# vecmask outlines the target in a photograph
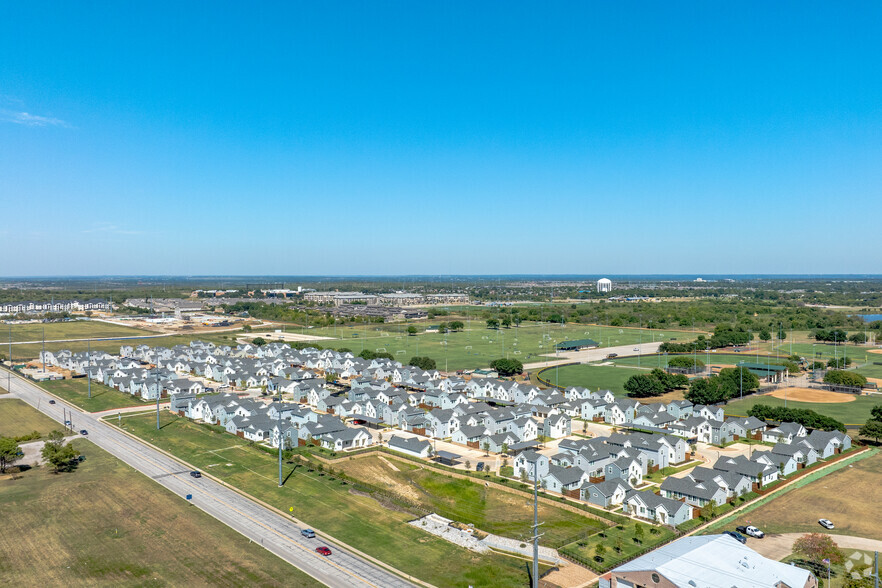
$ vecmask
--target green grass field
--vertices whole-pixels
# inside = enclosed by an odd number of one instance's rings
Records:
[[[44,334],[47,341],[59,339],[111,337],[149,335],[153,332],[143,329],[119,325],[98,321],[71,321],[69,322],[37,323],[5,325],[6,328],[0,328],[0,346],[9,339],[10,333],[12,342],[33,341],[42,341]]]
[[[350,491],[350,487],[317,472],[309,473],[304,466],[285,465],[284,472],[287,479],[282,489],[277,486],[277,462],[274,457],[250,446],[246,440],[193,423],[166,412],[162,416],[163,425],[160,431],[155,430],[155,416],[133,416],[122,419],[123,428],[191,463],[196,467],[286,512],[292,507],[294,516],[407,573],[438,586],[491,586],[508,587],[528,584],[528,577],[522,561],[499,555],[478,555],[407,525],[414,516],[392,505],[385,505],[368,496]],[[108,419],[108,423],[115,424],[116,419]]]
[[[521,327],[495,330],[485,328],[483,321],[473,321],[464,331],[444,334],[424,332],[427,323],[414,324],[421,331],[412,337],[406,334],[407,324],[369,325],[365,328],[349,327],[310,329],[309,334],[337,338],[315,342],[322,347],[338,349],[344,346],[357,354],[364,349],[391,352],[397,360],[407,362],[413,355],[428,356],[434,359],[439,369],[455,370],[487,367],[492,360],[503,357],[518,359],[524,363],[543,361],[548,353],[553,360],[555,343],[567,340],[590,338],[602,343],[603,347],[671,339],[686,340],[692,336],[691,332],[607,327],[579,324],[553,325],[522,322]],[[437,324],[442,321],[436,320],[427,324]]]
[[[156,404],[142,401],[139,397],[134,397],[99,383],[93,381],[91,388],[91,398],[89,398],[88,388],[89,384],[87,378],[79,378],[66,380],[48,381],[36,384],[51,393],[89,412],[98,412],[111,409],[135,406],[144,406],[148,408]]]
[[[0,399],[0,436],[11,437],[23,436],[36,431],[44,438],[54,430],[62,430],[62,425],[33,408],[22,400],[14,398]]]
[[[739,362],[769,364],[773,365],[787,359],[784,355],[777,358],[773,356],[745,352],[741,353],[718,353],[696,352],[694,357],[707,365],[735,365]],[[692,358],[694,354],[668,354],[666,359],[665,354],[649,354],[638,357],[624,357],[611,360],[616,365],[632,367],[653,368],[657,367],[666,368],[666,361],[677,355],[687,355]]]
[[[788,400],[786,404],[788,408],[810,409],[850,425],[854,424],[861,425],[869,418],[871,409],[875,406],[882,405],[882,397],[876,396],[859,396],[853,402],[839,403],[817,403],[797,402]],[[765,395],[752,395],[740,400],[730,401],[725,407],[726,415],[746,415],[748,410],[756,404],[765,404],[773,406],[784,406],[785,400]]]
[[[623,386],[629,377],[636,374],[645,373],[645,371],[630,367],[603,366],[588,364],[570,365],[559,367],[553,367],[543,371],[541,376],[553,385],[558,385],[563,387],[580,386],[591,390],[608,389],[618,396],[625,396],[625,391]]]
[[[451,478],[437,472],[420,467],[415,463],[384,457],[385,461],[377,456],[368,456],[344,462],[340,469],[357,479],[382,487],[445,517],[468,524],[473,524],[480,530],[516,539],[526,540],[530,537],[532,520],[532,502],[528,497],[483,486],[480,481]],[[580,532],[603,529],[606,525],[601,522],[563,509],[542,504],[538,514],[543,523],[543,545],[559,546],[571,541]],[[395,471],[388,463],[392,463],[400,471]]]
[[[632,558],[635,554],[652,546],[661,544],[673,538],[674,532],[666,527],[654,527],[645,523],[629,522],[622,525],[622,530],[617,526],[610,527],[601,534],[597,534],[578,541],[566,547],[565,553],[574,554],[582,558],[593,560],[593,565],[606,569],[612,568],[624,561]],[[596,546],[602,542],[606,550],[601,561],[595,560]],[[636,537],[635,532],[637,523],[643,527],[643,538]],[[657,534],[650,533],[651,528],[656,530]]]
[[[85,440],[74,440],[74,444],[87,458],[73,473],[51,474],[51,468],[41,467],[25,471],[14,481],[7,476],[0,483],[0,517],[3,521],[3,531],[0,535],[0,585],[17,586],[317,586],[317,582],[287,563],[186,502]]]

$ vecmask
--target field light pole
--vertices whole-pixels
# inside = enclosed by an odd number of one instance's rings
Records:
[[[88,398],[91,399],[91,367],[92,363],[91,356],[91,346],[90,348],[91,339],[89,339],[88,346],[87,356],[88,360],[87,378],[88,382]]]
[[[159,384],[159,375],[158,370],[155,376],[156,394],[156,415],[157,421],[156,425],[157,431],[160,430],[160,404],[161,390]],[[155,367],[158,367],[158,352],[157,355],[157,363]]]
[[[278,463],[279,483],[279,487],[282,487],[283,483],[282,476],[282,448],[283,444],[282,441],[281,418],[281,413],[282,393],[280,389],[278,415],[277,420],[279,440],[278,443]]]

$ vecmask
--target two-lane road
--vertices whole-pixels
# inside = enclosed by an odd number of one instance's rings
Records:
[[[11,383],[11,393],[59,422],[64,422],[66,413],[76,431],[87,430],[89,439],[103,449],[181,497],[192,496],[191,501],[194,505],[328,586],[387,587],[409,587],[414,585],[370,561],[346,550],[327,538],[306,539],[300,533],[300,528],[295,521],[259,504],[208,477],[194,478],[185,464],[131,437],[91,415],[60,401],[50,404],[51,395],[27,380],[14,376]],[[314,551],[319,545],[328,545],[334,553],[329,557],[321,556]]]

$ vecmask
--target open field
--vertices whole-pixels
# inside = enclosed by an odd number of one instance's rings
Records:
[[[50,468],[40,467],[23,472],[18,479],[0,479],[0,517],[4,522],[4,531],[0,536],[0,585],[15,586],[315,586],[315,581],[295,568],[184,501],[85,440],[74,440],[74,445],[88,457],[74,472],[54,475]]]
[[[666,361],[679,355],[694,357],[707,365],[726,366],[733,366],[740,362],[773,365],[787,359],[786,355],[776,358],[774,354],[770,355],[760,354],[745,351],[741,353],[707,353],[703,351],[692,354],[668,354],[666,359],[665,354],[646,354],[639,357],[624,357],[611,360],[615,365],[634,367],[638,366],[645,368],[666,367]]]
[[[554,347],[556,343],[567,340],[590,338],[602,343],[603,347],[680,338],[692,335],[680,331],[603,327],[595,325],[576,324],[556,325],[523,322],[520,327],[502,328],[497,330],[485,329],[483,321],[473,321],[464,331],[451,333],[425,333],[426,322],[414,324],[421,331],[413,336],[406,335],[407,324],[372,324],[365,327],[335,327],[309,330],[308,334],[335,337],[334,340],[319,341],[318,345],[328,348],[347,348],[357,354],[364,350],[392,352],[396,359],[405,363],[414,355],[427,356],[434,358],[439,369],[455,370],[487,367],[492,360],[503,357],[517,359],[523,362],[540,361],[550,354],[549,360],[554,359]],[[439,324],[439,318],[430,323]]]
[[[439,586],[518,586],[527,584],[527,574],[522,561],[499,555],[480,556],[405,524],[416,517],[395,504],[381,502],[369,496],[352,491],[349,486],[318,472],[308,472],[306,466],[285,464],[286,483],[280,489],[277,484],[277,462],[276,457],[253,447],[245,440],[164,412],[160,432],[155,429],[155,416],[130,416],[122,419],[124,429],[174,454],[206,472],[286,512],[293,507],[293,515],[364,552],[421,579]],[[107,419],[113,425],[116,419]]]
[[[0,436],[9,437],[23,436],[37,431],[43,439],[52,431],[63,429],[60,424],[36,410],[22,400],[15,398],[0,399]]]
[[[88,338],[148,335],[155,334],[153,331],[108,323],[102,321],[80,320],[79,321],[0,325],[0,342],[7,342],[11,333],[11,342],[32,341],[41,341],[45,334],[45,340],[83,338]]]
[[[91,398],[89,398],[88,388],[89,384],[86,378],[40,382],[35,384],[51,393],[89,412],[98,412],[106,410],[136,406],[143,406],[147,408],[154,406],[155,402],[144,402],[138,398],[93,381],[91,387]]]
[[[761,528],[767,533],[789,533],[828,532],[818,525],[818,518],[829,518],[837,527],[832,533],[864,537],[882,540],[882,516],[876,508],[874,499],[882,482],[882,454],[878,453],[873,456],[860,460],[775,498],[746,513],[740,515],[724,527],[734,529],[736,525],[752,524]]]
[[[591,390],[608,389],[618,396],[626,395],[623,385],[631,375],[646,373],[636,368],[583,364],[550,368],[542,373],[542,377],[552,384],[564,387],[579,386],[585,387]]]
[[[594,566],[601,566],[605,569],[614,567],[624,560],[632,558],[635,554],[652,546],[661,544],[673,538],[674,532],[666,527],[653,527],[648,524],[629,521],[623,525],[610,527],[601,534],[596,534],[566,546],[565,553],[593,561]],[[602,542],[606,550],[602,561],[598,562],[594,559],[596,552],[596,546]],[[638,524],[644,529],[642,539],[636,536],[635,531]],[[650,533],[651,528],[657,534]]]
[[[451,478],[413,463],[383,456],[399,470],[393,470],[383,459],[373,455],[344,462],[340,469],[352,477],[386,489],[445,517],[461,522],[474,524],[478,529],[507,537],[525,540],[530,537],[533,511],[532,500],[520,495],[484,487],[479,480],[475,481]],[[543,544],[554,546],[562,545],[581,532],[592,529],[599,530],[605,527],[603,523],[566,510],[543,504],[539,509],[539,516],[543,523]]]
[[[171,347],[175,345],[187,345],[193,340],[209,341],[219,344],[235,346],[236,336],[241,335],[241,330],[215,333],[196,333],[185,335],[171,335],[167,336],[119,340],[92,341],[91,350],[102,350],[114,354],[118,354],[122,345],[136,346],[142,344],[153,346]],[[14,345],[12,351],[15,362],[23,361],[38,358],[41,350],[41,343]],[[75,351],[86,351],[91,344],[87,341],[46,343],[46,350],[53,351],[68,349]],[[5,356],[7,352],[0,341],[0,352]]]
[[[781,399],[788,399],[794,401],[811,403],[834,404],[852,402],[856,400],[857,396],[850,394],[846,394],[817,389],[796,387],[790,388],[780,388],[768,394],[769,396]]]
[[[850,402],[835,403],[799,402],[791,400],[788,393],[787,408],[810,409],[848,424],[862,425],[869,418],[871,409],[877,405],[882,405],[882,396],[864,396],[856,397]],[[726,415],[746,415],[748,410],[756,404],[767,404],[773,406],[784,406],[785,402],[782,398],[777,398],[767,394],[765,395],[750,395],[741,400],[730,401],[725,407]]]
[[[852,343],[845,345],[841,344],[835,345],[832,343],[822,343],[794,343],[792,346],[793,353],[804,357],[808,360],[816,359],[826,361],[835,357],[840,358],[844,356],[853,360],[857,364],[861,364],[873,360],[874,353],[869,353],[873,348],[868,346],[856,345]],[[789,355],[791,347],[787,342],[778,346],[779,352],[783,355]]]

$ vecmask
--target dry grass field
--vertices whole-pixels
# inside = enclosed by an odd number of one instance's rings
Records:
[[[0,436],[15,437],[26,435],[36,431],[43,437],[55,430],[62,430],[62,425],[34,409],[23,401],[15,398],[2,398],[0,402]]]
[[[316,582],[292,566],[177,497],[85,440],[73,441],[87,458],[73,473],[52,474],[50,468],[41,467],[26,471],[13,481],[9,475],[0,478],[0,518],[4,521],[0,538],[0,585],[17,586],[316,586]]]
[[[836,526],[834,533],[882,540],[882,514],[876,508],[876,501],[882,482],[882,454],[876,454],[814,481],[774,499],[737,519],[727,526],[733,529],[738,525],[754,524],[768,533],[800,533],[825,531],[817,522],[820,517],[830,519]]]

